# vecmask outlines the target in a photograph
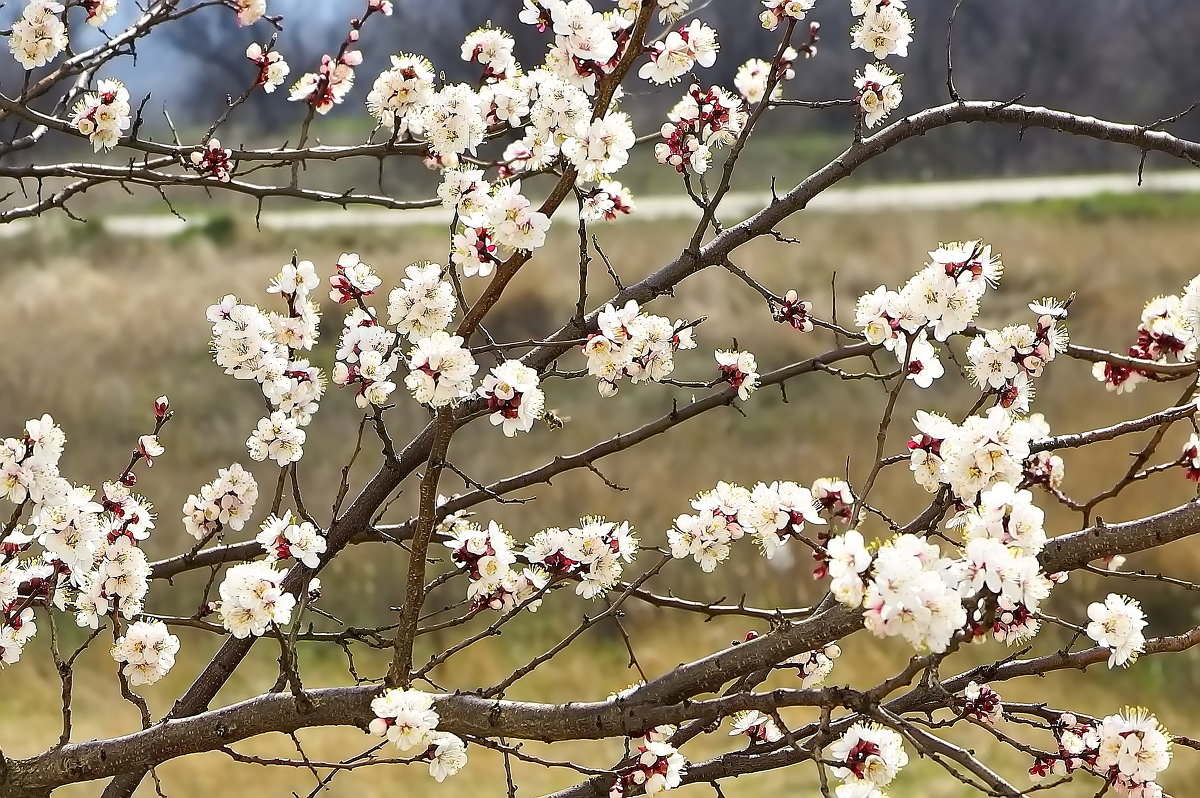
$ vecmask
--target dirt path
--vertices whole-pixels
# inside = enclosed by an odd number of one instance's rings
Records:
[[[997,203],[1024,202],[1043,199],[1088,197],[1103,194],[1130,194],[1140,191],[1163,192],[1200,191],[1200,170],[1147,174],[1140,188],[1134,173],[1057,177],[1015,178],[876,185],[853,188],[834,188],[818,196],[808,207],[809,212],[848,213],[887,209],[953,209]],[[264,212],[261,216],[261,227],[271,230],[349,228],[386,226],[447,225],[451,216],[441,207],[400,212],[388,210],[344,210],[323,208],[303,211]],[[123,236],[155,238],[174,236],[191,224],[203,223],[204,217],[196,215],[186,222],[167,214],[117,215],[100,220],[109,233]],[[636,198],[637,211],[627,222],[697,217],[699,211],[686,196]],[[727,194],[719,214],[728,224],[744,219],[771,201],[770,193],[743,192]],[[0,237],[10,237],[28,229],[36,221],[24,220],[0,228]],[[559,215],[574,215],[572,206]]]

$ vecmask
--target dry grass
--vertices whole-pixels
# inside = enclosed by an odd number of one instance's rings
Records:
[[[340,251],[358,250],[392,285],[407,264],[445,251],[444,232],[433,230],[338,232],[311,236],[237,235],[232,247],[220,247],[201,235],[168,244],[118,240],[48,228],[11,249],[0,285],[0,339],[10,342],[0,370],[0,433],[10,433],[32,414],[50,411],[68,432],[67,473],[96,485],[121,466],[157,395],[169,392],[179,416],[163,436],[169,451],[141,485],[161,510],[154,552],[176,552],[186,544],[175,518],[184,497],[229,462],[246,460],[242,442],[261,410],[253,388],[222,377],[206,356],[204,307],[227,292],[265,303],[261,287],[294,248],[327,271]],[[1049,220],[997,210],[904,216],[872,226],[844,217],[811,216],[793,221],[786,231],[804,244],[758,243],[738,253],[737,263],[779,293],[794,286],[827,315],[834,271],[841,314],[863,290],[905,280],[937,240],[984,236],[1006,256],[1006,284],[985,303],[984,325],[1028,316],[1023,304],[1044,294],[1079,293],[1069,325],[1077,341],[1112,348],[1126,347],[1142,302],[1156,293],[1175,291],[1196,272],[1194,229],[1176,219],[1105,216],[1096,222],[1057,212]],[[722,478],[803,480],[845,472],[863,478],[883,400],[879,387],[817,374],[788,386],[788,405],[774,389],[753,398],[746,417],[724,410],[602,464],[607,477],[632,488],[617,495],[590,474],[565,475],[530,505],[489,508],[519,536],[595,511],[630,519],[654,543],[691,495]],[[656,386],[625,387],[619,400],[600,402],[589,384],[550,382],[550,405],[575,418],[561,433],[542,430],[515,445],[480,425],[457,437],[451,458],[476,479],[487,480],[581,447],[669,411],[671,392]],[[700,331],[701,350],[680,357],[679,377],[708,377],[712,350],[736,338],[770,368],[828,347],[828,337],[800,336],[767,320],[761,299],[728,274],[713,272],[691,279],[655,310],[676,317],[711,316]],[[1111,712],[1118,685],[1124,701],[1144,702],[1186,732],[1187,710],[1171,698],[1197,688],[1194,656],[1140,662],[1129,673],[1062,676],[1002,691],[1008,698],[1080,695],[1079,709]],[[544,253],[515,282],[491,325],[497,339],[512,340],[559,326],[574,307],[577,248],[572,231],[561,224]],[[1149,386],[1118,400],[1091,381],[1085,364],[1061,362],[1047,370],[1039,405],[1056,431],[1078,431],[1172,403],[1179,385]],[[36,643],[30,661],[4,671],[0,748],[13,757],[44,749],[56,736],[58,683]],[[532,651],[541,651],[573,626],[583,606],[557,596],[539,613],[437,672],[439,683],[464,687],[492,684]],[[616,632],[599,628],[585,646],[520,683],[509,695],[549,700],[599,697],[634,680]],[[714,589],[764,605],[801,605],[816,592],[804,566],[773,571],[750,552],[742,553],[703,583],[692,568],[676,563],[657,583],[689,596]],[[327,580],[329,609],[360,623],[387,617],[386,605],[399,597],[402,558],[374,547],[343,556]],[[161,770],[170,795],[306,794],[311,775],[236,766],[219,754],[185,759]],[[630,612],[630,626],[642,665],[653,675],[743,635],[741,623],[694,624],[645,609]],[[348,397],[333,393],[314,423],[302,471],[313,507],[327,507],[338,471],[351,451],[357,415]],[[449,788],[391,769],[348,774],[333,782],[335,795],[435,794],[502,794],[502,772],[485,752],[476,752],[469,772]],[[685,240],[681,225],[627,225],[603,230],[600,241],[627,284],[648,273]],[[78,688],[77,739],[133,729],[135,714],[115,696],[102,646]],[[1067,491],[1084,497],[1106,486],[1125,468],[1129,440],[1068,460]],[[1170,475],[1133,490],[1102,512],[1114,522],[1177,504],[1191,496],[1190,484]],[[835,681],[864,683],[893,669],[903,654],[862,637],[851,639]],[[205,660],[210,641],[187,637],[184,655],[167,683],[146,691],[160,713]],[[813,789],[810,768],[794,768],[737,782],[726,793],[749,796]],[[896,797],[963,795],[961,785],[920,762],[893,791]],[[1157,591],[1143,591],[1156,631],[1176,630],[1195,620],[1192,605]],[[217,700],[222,703],[259,692],[273,681],[275,663],[266,648]],[[1193,543],[1183,542],[1141,558],[1136,564],[1194,577],[1200,565]],[[902,518],[919,508],[908,474],[898,470],[879,483],[875,498]],[[311,756],[352,754],[364,741],[352,730],[314,730],[302,737]],[[902,403],[901,420],[919,403],[957,410],[970,406],[972,391],[948,383]],[[1053,610],[1071,616],[1106,586],[1080,577],[1058,591]],[[337,656],[305,652],[309,685],[333,684],[346,679]],[[522,768],[522,795],[535,794],[571,781],[571,774]],[[549,756],[567,758],[583,747],[588,764],[605,766],[617,749],[604,746],[555,746]],[[390,422],[398,439],[424,424],[423,412],[403,402]],[[1200,771],[1186,752],[1166,780],[1178,790]],[[177,602],[158,584],[151,605],[189,611],[192,598]],[[1052,508],[1052,533],[1075,529],[1077,518]],[[726,749],[716,734],[689,753],[696,759]],[[246,745],[243,750],[290,753],[287,739]],[[959,657],[961,662],[998,654],[991,646]],[[890,448],[898,451],[908,427],[898,424]],[[95,784],[62,793],[94,796]],[[611,291],[598,275],[592,296]],[[424,640],[425,652],[454,640]],[[315,358],[324,366],[332,354],[327,346]],[[402,498],[393,517],[409,511]]]

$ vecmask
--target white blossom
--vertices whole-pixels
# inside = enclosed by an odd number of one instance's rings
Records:
[[[420,338],[410,352],[408,358],[409,373],[405,379],[406,385],[417,401],[435,407],[444,407],[456,402],[471,392],[472,378],[479,368],[468,349],[463,347],[463,338],[451,335],[443,331],[438,331],[427,337]]]
[[[220,618],[223,625],[234,637],[241,639],[251,636],[262,636],[272,625],[283,626],[290,622],[297,598],[281,588],[285,573],[275,569],[272,563],[263,561],[236,564],[227,571],[219,589],[221,599],[219,607]]]
[[[156,621],[137,621],[130,625],[123,636],[117,639],[111,650],[111,655],[116,662],[124,664],[123,672],[132,686],[155,684],[173,668],[180,643],[177,636],[170,634],[164,622]]]
[[[1091,603],[1087,609],[1090,622],[1086,628],[1087,635],[1100,646],[1110,649],[1108,663],[1110,668],[1132,664],[1145,649],[1145,639],[1142,631],[1146,624],[1145,616],[1138,602],[1123,595],[1109,594],[1103,603]]]

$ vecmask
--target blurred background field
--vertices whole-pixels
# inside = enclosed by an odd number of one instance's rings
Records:
[[[158,527],[148,544],[153,559],[191,546],[178,520],[182,500],[230,462],[249,463],[242,444],[262,410],[257,390],[221,375],[208,356],[205,308],[228,292],[266,306],[265,282],[295,250],[327,276],[340,252],[357,251],[393,286],[411,261],[445,258],[445,230],[432,228],[256,233],[245,215],[218,214],[203,227],[166,242],[112,238],[94,226],[46,222],[8,251],[0,283],[0,338],[8,343],[0,368],[0,435],[15,435],[25,419],[49,411],[69,435],[63,470],[72,480],[97,485],[120,469],[136,436],[146,431],[153,397],[169,393],[177,415],[162,436],[168,451],[138,485],[159,511]],[[735,263],[778,293],[794,287],[827,319],[834,303],[845,321],[862,291],[905,281],[940,240],[983,237],[1005,256],[1006,274],[1000,290],[988,295],[979,322],[985,326],[1031,320],[1025,304],[1044,295],[1078,293],[1068,324],[1074,341],[1121,351],[1130,343],[1142,304],[1156,294],[1177,292],[1198,270],[1194,220],[1200,196],[1135,195],[992,207],[962,212],[882,213],[871,219],[802,213],[780,229],[801,243],[759,242],[736,252]],[[881,386],[814,372],[780,390],[764,389],[738,412],[723,408],[599,465],[607,478],[630,489],[618,494],[585,470],[527,492],[540,500],[524,505],[483,505],[478,515],[501,521],[518,539],[593,512],[631,521],[647,545],[665,545],[665,529],[693,495],[722,479],[811,481],[822,476],[865,477],[884,398]],[[657,385],[624,386],[616,399],[600,400],[590,380],[548,380],[548,403],[572,421],[510,442],[482,422],[456,436],[450,459],[482,483],[533,466],[663,415],[680,390]],[[676,377],[707,380],[713,372],[711,350],[738,341],[768,370],[822,351],[832,344],[829,334],[802,335],[771,321],[760,297],[727,273],[709,270],[653,304],[653,311],[676,318],[710,317],[699,329],[700,349],[679,355]],[[1173,731],[1195,734],[1188,697],[1200,686],[1195,653],[1142,660],[1128,671],[1073,673],[999,688],[1005,698],[1049,701],[1104,715],[1130,702],[1150,706]],[[488,324],[496,340],[519,340],[558,328],[575,304],[578,244],[572,225],[559,221],[540,256],[519,275]],[[434,672],[433,680],[451,689],[487,686],[560,639],[596,607],[562,593]],[[802,556],[790,567],[772,568],[747,543],[710,578],[689,563],[671,563],[651,586],[696,599],[721,596],[765,607],[800,607],[821,595]],[[1088,364],[1062,359],[1046,369],[1036,405],[1057,432],[1080,431],[1173,405],[1181,384],[1150,385],[1118,398],[1091,379]],[[512,687],[507,696],[538,700],[595,700],[638,680],[615,625],[599,625],[577,646]],[[44,646],[34,642],[23,661],[0,674],[0,747],[8,757],[37,753],[57,740],[59,685]],[[388,622],[401,590],[404,554],[374,543],[347,551],[324,574],[323,608],[357,626]],[[623,623],[650,677],[744,637],[746,621],[699,620],[630,604]],[[306,795],[313,787],[311,773],[265,769],[212,754],[178,761],[160,770],[167,795]],[[312,426],[300,470],[309,506],[324,520],[360,418],[350,396],[332,389]],[[405,768],[370,768],[338,776],[329,795],[503,795],[503,769],[493,755],[472,746],[469,769],[445,787]],[[1197,623],[1194,603],[1175,593],[1080,574],[1056,591],[1049,611],[1078,622],[1087,603],[1114,589],[1143,599],[1155,634],[1177,632]],[[687,242],[686,222],[628,223],[596,230],[603,249],[627,285],[646,275]],[[117,694],[105,645],[85,655],[76,688],[76,739],[134,730],[136,711]],[[1136,444],[1129,438],[1067,458],[1066,492],[1085,499],[1122,475]],[[860,634],[848,639],[830,682],[868,685],[900,669],[906,652]],[[1137,486],[1098,510],[1107,522],[1132,518],[1180,504],[1194,495],[1193,485],[1174,472]],[[949,377],[927,391],[905,390],[887,451],[901,452],[917,406],[963,414],[977,396],[963,380]],[[215,648],[213,636],[185,631],[179,663],[168,679],[145,692],[157,715],[166,710]],[[724,783],[725,794],[752,798],[815,791],[811,765]],[[222,705],[261,692],[275,682],[277,651],[265,642],[214,703]],[[895,798],[964,795],[963,787],[931,763],[914,761],[891,790]],[[926,498],[900,465],[885,472],[871,502],[906,521]],[[331,758],[360,752],[370,741],[354,729],[320,729],[300,734],[310,757]],[[1200,556],[1191,540],[1133,559],[1131,565],[1195,579]],[[194,575],[151,587],[152,611],[192,614],[203,579]],[[309,687],[347,683],[342,652],[301,648],[301,671]],[[614,743],[551,747],[544,755],[607,768],[621,749]],[[575,782],[571,772],[516,766],[523,796]],[[424,411],[404,399],[389,413],[392,436],[405,440],[426,422]],[[1180,797],[1200,772],[1195,755],[1184,750],[1162,781]],[[312,359],[328,369],[341,313],[325,300],[325,341]],[[740,746],[721,730],[685,750],[695,760]],[[1076,530],[1079,519],[1041,495],[1052,535]],[[942,672],[1007,653],[991,644],[953,657]],[[289,739],[239,744],[240,751],[294,755]],[[461,639],[457,631],[420,639],[418,660]],[[370,439],[351,479],[360,485],[378,460]],[[1000,752],[996,767],[1020,783],[1024,759]],[[359,648],[357,665],[362,676],[381,676],[385,664]],[[406,520],[415,491],[408,485],[386,520]],[[1174,456],[1186,430],[1170,433],[1155,463]],[[594,301],[613,289],[601,268],[590,286]],[[1060,794],[1092,796],[1099,785],[1086,779]],[[457,602],[463,586],[455,581],[432,602]],[[254,467],[266,494],[274,484],[273,468]],[[69,797],[98,794],[92,783],[61,792]],[[1038,643],[1045,651],[1064,641],[1052,629]],[[461,481],[447,474],[445,492],[461,489]],[[682,794],[712,794],[702,784]]]

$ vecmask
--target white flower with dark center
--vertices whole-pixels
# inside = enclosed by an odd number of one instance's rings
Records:
[[[828,750],[829,759],[838,764],[832,768],[833,775],[847,783],[864,782],[876,788],[888,785],[908,762],[901,735],[890,729],[868,722],[858,722],[851,726]]]
[[[247,47],[246,57],[259,68],[259,74],[257,81],[257,85],[261,86],[266,93],[272,93],[283,84],[290,71],[290,67],[279,52],[265,49],[259,43],[252,43]]]
[[[513,437],[517,431],[529,432],[535,422],[543,416],[545,408],[545,395],[538,387],[539,381],[536,371],[516,360],[508,360],[493,369],[483,380],[477,392],[487,403],[487,407],[491,411],[490,420],[494,426],[500,426],[507,437]]]

